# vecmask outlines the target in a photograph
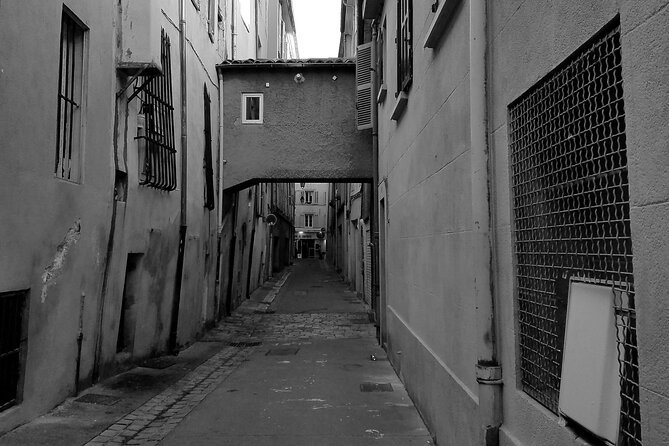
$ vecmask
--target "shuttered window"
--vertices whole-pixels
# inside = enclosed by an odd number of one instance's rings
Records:
[[[372,89],[371,66],[371,59],[372,45],[371,42],[357,46],[356,73],[356,81],[357,95],[356,99],[357,121],[357,126],[358,130],[368,129],[372,128]]]

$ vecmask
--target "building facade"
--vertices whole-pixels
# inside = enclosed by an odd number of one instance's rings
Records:
[[[366,0],[357,23],[374,23],[375,38],[359,40],[358,64],[365,64],[360,52],[369,51],[373,57],[361,70],[372,69],[372,120],[378,132],[378,195],[380,247],[381,340],[393,365],[440,444],[565,445],[590,444],[596,436],[621,445],[655,445],[669,443],[664,421],[669,407],[669,388],[660,371],[667,367],[667,303],[664,293],[667,235],[659,229],[668,211],[666,146],[669,79],[669,64],[656,62],[669,52],[668,2],[564,1],[541,3],[478,0],[431,2]],[[581,305],[602,305],[578,324]]]
[[[233,269],[226,269],[231,256],[224,241],[234,233],[228,213],[235,201],[223,192],[222,170],[223,158],[218,124],[220,106],[216,64],[229,57],[296,56],[295,30],[290,0],[196,0],[93,2],[70,1],[1,3],[0,15],[1,45],[0,132],[7,155],[1,166],[0,202],[3,209],[0,221],[0,312],[3,318],[0,336],[0,433],[49,410],[71,394],[142,359],[178,350],[193,341],[231,305],[225,286]],[[283,202],[265,192],[270,186],[264,185],[252,190],[253,199],[267,208],[278,206],[291,216],[292,210],[284,206],[293,191],[282,191]],[[258,265],[250,265],[254,272],[244,293],[270,273],[258,273]],[[235,218],[242,240],[245,214]],[[242,244],[239,259],[252,250]],[[252,224],[247,224],[247,240],[252,240]]]
[[[328,197],[329,192],[327,183],[308,183],[295,183],[295,251],[298,258],[323,258],[327,252],[327,245],[326,228],[329,216]]]

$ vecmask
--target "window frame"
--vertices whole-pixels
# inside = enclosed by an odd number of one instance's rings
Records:
[[[314,214],[310,213],[305,213],[304,216],[304,227],[307,228],[313,228],[314,226],[313,227]]]
[[[413,78],[413,7],[412,0],[397,0],[397,15],[396,38],[397,60],[396,59],[397,79],[396,98],[402,92],[406,92],[410,89]]]
[[[68,8],[63,5],[59,43],[59,53],[56,131],[56,145],[54,169],[54,174],[56,178],[70,182],[81,184],[83,177],[83,148],[87,91],[88,39],[89,28]],[[71,42],[69,38],[70,26],[73,34]],[[66,168],[64,163],[66,151],[68,163]],[[70,64],[70,42],[73,55]],[[67,29],[68,36],[64,42],[64,33]],[[63,73],[63,62],[68,65]]]
[[[242,93],[241,98],[241,120],[242,124],[264,124],[264,93]],[[254,98],[259,98],[259,119],[249,119],[246,117],[247,105],[247,99]]]

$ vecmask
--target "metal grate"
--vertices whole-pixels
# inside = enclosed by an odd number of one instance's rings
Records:
[[[146,125],[145,134],[137,137],[145,140],[144,153],[141,160],[140,184],[168,191],[176,190],[176,157],[172,95],[170,43],[169,37],[162,29],[161,40],[161,62],[163,71],[162,75],[144,79],[141,95],[142,104],[141,111],[145,116]]]
[[[26,291],[0,293],[0,412],[16,404],[19,397],[19,385],[21,378],[22,359],[24,324],[24,311],[27,293]]]
[[[638,369],[627,164],[619,24],[581,49],[555,71],[510,106],[510,148],[514,213],[517,296],[521,381],[523,390],[552,411],[557,413],[564,335],[564,296],[557,292],[556,285],[561,276],[573,276],[610,285],[616,293],[616,319],[622,396],[620,445],[641,445],[639,406]]]

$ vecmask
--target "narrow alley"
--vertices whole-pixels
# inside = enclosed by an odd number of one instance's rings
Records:
[[[416,409],[375,338],[375,327],[370,321],[368,310],[324,260],[300,259],[282,275],[259,289],[230,317],[226,318],[199,341],[176,357],[162,357],[89,389],[82,396],[70,399],[50,413],[0,438],[0,445],[36,445],[48,442],[52,445],[221,445],[425,445],[434,444]],[[183,369],[194,355],[203,361],[176,380],[170,369]],[[165,387],[160,383],[175,381]]]

